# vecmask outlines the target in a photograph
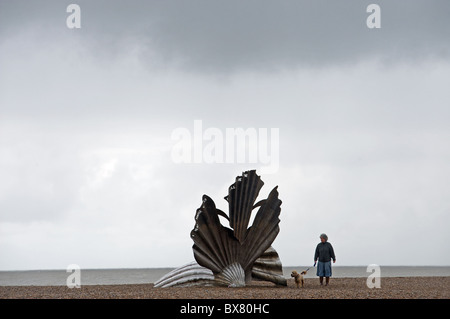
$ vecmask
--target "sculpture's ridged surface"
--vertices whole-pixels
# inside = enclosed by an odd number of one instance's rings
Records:
[[[207,273],[202,273],[198,267],[204,267],[211,271],[214,277],[214,284],[236,287],[243,286],[254,278],[271,281],[277,284],[286,285],[286,280],[282,278],[281,263],[278,255],[271,245],[279,232],[279,218],[281,201],[278,197],[277,186],[272,190],[267,198],[255,204],[256,199],[260,190],[264,184],[257,173],[253,170],[245,172],[240,176],[236,178],[235,183],[230,186],[226,197],[229,207],[229,216],[217,208],[213,200],[208,195],[203,195],[201,207],[196,211],[194,228],[191,232],[191,237],[194,242],[193,248],[194,256],[198,266],[191,264],[192,269],[199,273],[194,275],[189,268],[175,270],[161,279],[157,284],[161,287],[192,283],[211,281],[210,277],[204,277]],[[223,216],[229,221],[231,229],[222,225],[218,216]],[[248,228],[252,211],[259,206],[252,225]]]
[[[214,281],[215,279],[212,271],[197,264],[197,262],[191,262],[168,273],[154,283],[154,287],[160,287],[164,288],[174,286],[182,287],[183,286],[208,285],[215,285]]]
[[[215,276],[215,280],[216,280],[218,284],[225,285],[231,287],[241,287],[245,286],[245,274],[244,270],[240,264],[235,262],[230,265],[229,265],[220,273]]]
[[[239,243],[233,235],[233,231],[221,225],[215,205],[211,198],[204,194],[202,206],[198,210],[195,218],[196,224],[191,233],[191,237],[195,243],[193,247],[195,259],[200,265],[212,270],[216,274],[220,273],[229,265],[237,261],[239,249]]]
[[[258,175],[253,170],[248,172],[244,172],[242,176],[236,177],[235,183],[230,186],[228,190],[229,194],[225,198],[229,204],[229,214],[230,226],[234,231],[234,235],[237,240],[242,243],[245,239],[246,234],[253,207],[260,190],[264,184]]]
[[[273,247],[269,247],[264,253],[264,254],[257,259],[254,264],[252,270],[252,275],[253,279],[273,282],[273,283],[286,286],[287,282],[286,278],[283,276],[282,265],[281,261],[277,252]]]
[[[238,282],[235,282],[232,277],[227,275],[230,271],[233,272],[233,267],[224,273],[226,274],[214,276],[213,272],[194,261],[188,264],[178,268],[170,272],[164,276],[155,283],[155,287],[161,287],[163,288],[175,286],[179,287],[194,286],[224,286],[237,287],[242,284],[241,278],[244,278],[244,272],[239,270],[235,271],[238,276],[234,275],[235,278],[239,278]],[[269,247],[255,262],[251,274],[252,278],[256,280],[270,281],[276,284],[286,286],[287,282],[282,273],[282,264],[276,251],[273,247]],[[242,283],[245,285],[245,281]]]

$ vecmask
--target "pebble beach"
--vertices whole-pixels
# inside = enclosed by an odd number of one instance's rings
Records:
[[[263,282],[254,282],[243,288],[209,287],[169,288],[154,288],[152,284],[95,285],[85,285],[80,288],[68,288],[64,286],[0,286],[0,299],[7,299],[100,299],[120,299],[124,298],[139,299],[266,299],[412,299],[450,299],[450,277],[390,277],[381,279],[381,288],[369,289],[366,285],[366,278],[331,278],[330,286],[320,286],[317,278],[306,279],[305,288],[296,288],[293,279],[289,279],[287,287],[276,286],[271,283]]]

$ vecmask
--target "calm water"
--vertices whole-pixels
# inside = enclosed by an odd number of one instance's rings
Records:
[[[81,285],[129,284],[153,283],[162,276],[174,268],[148,268],[146,269],[91,269],[81,270]],[[64,270],[33,270],[29,271],[0,271],[0,286],[5,286],[32,285],[41,286],[66,285],[66,279],[69,274]],[[381,273],[382,277],[398,277],[421,276],[450,276],[450,266],[381,266]],[[333,271],[333,277],[366,277],[370,274],[366,272],[366,267],[356,266],[334,266]],[[284,267],[284,276],[289,277],[292,270],[302,271],[308,268],[304,266],[296,267]],[[311,278],[316,277],[313,267],[308,273],[306,277]]]

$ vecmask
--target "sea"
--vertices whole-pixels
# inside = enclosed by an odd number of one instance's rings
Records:
[[[144,284],[153,283],[174,268],[144,268],[140,269],[81,269],[81,285],[101,285],[124,284]],[[35,270],[13,271],[0,271],[0,286],[62,286],[66,285],[67,277],[71,274],[64,270]],[[405,277],[428,276],[450,276],[450,266],[380,266],[381,277]],[[372,273],[367,271],[367,266],[333,266],[333,277],[343,278],[348,277],[354,278],[359,277],[367,277]],[[307,269],[307,266],[295,266],[290,267],[283,267],[283,273],[286,278],[290,278],[290,273],[294,270],[299,272]],[[315,278],[315,269],[311,268],[308,272],[305,278]]]

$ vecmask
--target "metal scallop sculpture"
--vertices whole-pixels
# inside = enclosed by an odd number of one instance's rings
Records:
[[[278,197],[277,186],[270,193],[268,198],[255,203],[260,190],[264,184],[254,169],[244,173],[236,178],[235,182],[228,188],[228,194],[225,198],[228,203],[228,215],[217,208],[213,200],[206,195],[203,196],[202,205],[196,212],[194,229],[190,233],[194,242],[193,249],[195,261],[170,272],[156,282],[154,287],[189,286],[207,285],[235,287],[242,287],[254,280],[270,281],[279,285],[288,285],[282,273],[282,265],[277,252],[271,246],[279,232],[279,216],[282,202]],[[229,221],[230,228],[223,226],[220,221],[219,216],[223,217]],[[258,207],[252,226],[248,227],[252,212]]]

